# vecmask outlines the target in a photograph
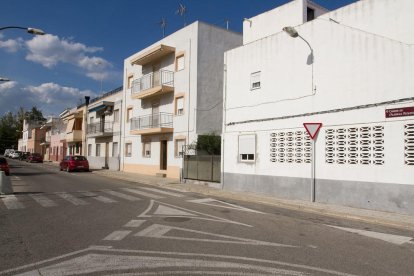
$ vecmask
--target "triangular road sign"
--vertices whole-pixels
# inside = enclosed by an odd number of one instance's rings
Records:
[[[322,126],[322,123],[303,123],[304,126],[307,132],[311,138],[313,140],[314,140],[317,134]]]

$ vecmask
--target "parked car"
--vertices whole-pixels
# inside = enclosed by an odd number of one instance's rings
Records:
[[[6,176],[9,176],[10,174],[10,170],[8,164],[7,159],[3,157],[0,157],[0,171],[4,171]]]
[[[9,155],[10,158],[15,159],[19,159],[22,153],[21,151],[14,151],[13,153]]]
[[[4,153],[4,157],[9,157],[11,153],[15,152],[14,151],[14,149],[6,149]]]
[[[19,158],[20,161],[26,161],[28,156],[30,155],[30,152],[22,152],[22,153]]]
[[[33,154],[28,155],[26,159],[27,162],[32,163],[32,162],[43,163],[43,156],[41,154],[37,153],[33,153]]]
[[[89,171],[89,164],[87,159],[83,156],[66,156],[60,163],[60,170],[66,170],[67,172],[74,171]]]

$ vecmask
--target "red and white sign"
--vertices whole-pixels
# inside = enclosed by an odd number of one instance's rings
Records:
[[[314,140],[319,131],[322,126],[322,123],[303,123],[304,126],[307,132],[311,138],[313,140]]]
[[[409,116],[414,116],[414,106],[410,107],[406,107],[390,109],[386,109],[385,112],[385,117],[387,118],[391,118]]]

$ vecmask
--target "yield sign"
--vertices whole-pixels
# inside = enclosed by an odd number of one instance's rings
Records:
[[[322,123],[303,123],[304,126],[307,132],[311,138],[313,141],[322,126]]]

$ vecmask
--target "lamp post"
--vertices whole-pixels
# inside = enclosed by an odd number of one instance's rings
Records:
[[[304,41],[308,46],[311,52],[309,56],[308,61],[307,63],[311,65],[311,86],[312,84],[311,92],[311,96],[315,94],[314,85],[314,71],[313,67],[314,61],[314,53],[313,49],[307,40],[302,37],[297,31],[294,27],[288,26],[283,28],[283,31],[293,38],[297,38],[298,37]],[[315,152],[315,148],[316,146],[315,141],[316,137],[315,139],[312,139],[312,161],[311,166],[312,164],[311,171],[311,202],[315,202],[316,187],[315,172],[316,163]]]
[[[36,35],[43,35],[46,33],[43,30],[35,28],[27,27],[11,26],[8,26],[4,27],[0,27],[0,31],[7,29],[19,29],[26,30],[28,33]]]

